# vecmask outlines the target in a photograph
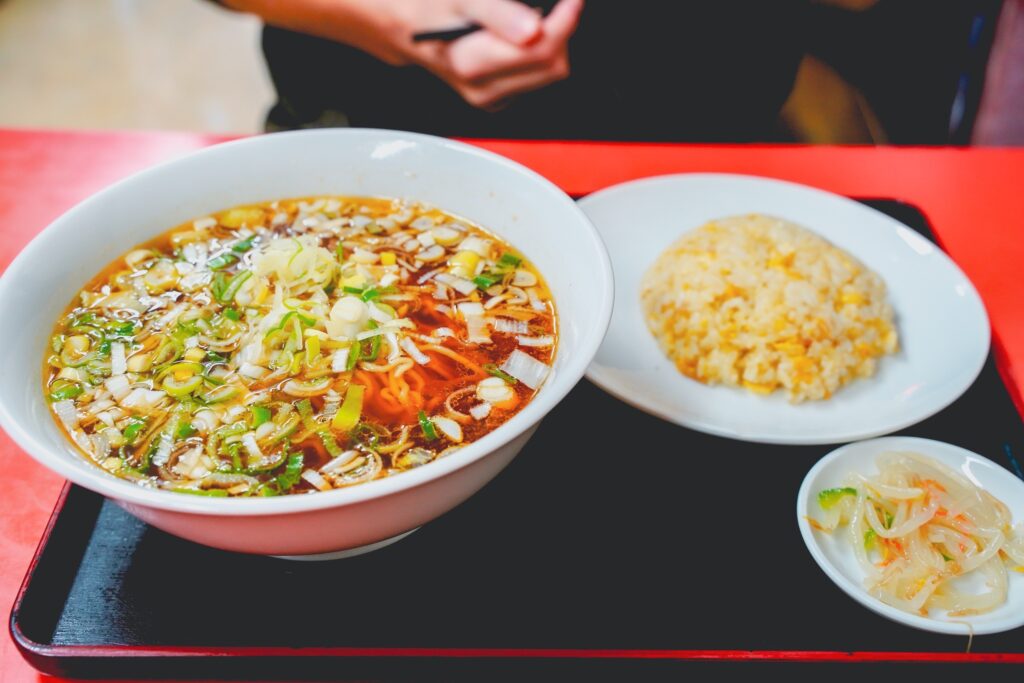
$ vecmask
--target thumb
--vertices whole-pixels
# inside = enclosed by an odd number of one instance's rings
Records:
[[[517,0],[465,0],[462,4],[462,13],[469,19],[479,24],[496,35],[513,44],[522,45],[528,44],[538,37],[542,28],[541,18],[537,12]]]

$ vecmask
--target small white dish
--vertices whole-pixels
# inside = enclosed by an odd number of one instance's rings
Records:
[[[905,225],[856,201],[806,186],[767,178],[718,174],[685,174],[644,179],[615,186],[581,199],[579,203],[601,233],[611,257],[616,285],[614,312],[609,331],[587,373],[588,378],[613,395],[638,408],[669,421],[704,432],[746,441],[786,444],[840,443],[890,433],[923,420],[955,401],[974,381],[988,356],[990,338],[989,321],[980,298],[968,278],[939,248]],[[755,212],[787,219],[815,232],[857,257],[885,280],[900,336],[900,352],[881,359],[876,376],[850,383],[828,400],[791,405],[781,392],[762,397],[734,387],[705,385],[682,375],[663,354],[647,327],[639,301],[640,279],[661,252],[685,232],[698,227],[711,219]]]
[[[1024,575],[1010,570],[1008,597],[1007,602],[992,612],[973,616],[952,618],[940,613],[925,617],[908,613],[886,604],[868,594],[863,585],[864,574],[841,528],[832,535],[814,530],[806,517],[820,518],[821,511],[817,503],[817,495],[820,490],[840,486],[848,472],[858,472],[869,475],[877,472],[875,458],[884,451],[913,451],[935,459],[951,467],[1008,505],[1015,523],[1024,521],[1024,483],[1003,467],[973,452],[944,442],[913,437],[886,437],[848,444],[831,452],[816,463],[807,474],[798,493],[797,504],[797,519],[802,537],[811,555],[824,572],[848,595],[869,609],[889,619],[918,629],[957,635],[997,633],[1024,626]]]

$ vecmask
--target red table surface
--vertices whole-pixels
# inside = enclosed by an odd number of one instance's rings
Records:
[[[1024,261],[1024,240],[1018,236],[1024,211],[1024,149],[988,149],[710,145],[512,141],[474,141],[481,146],[521,162],[549,178],[571,194],[584,194],[609,185],[645,176],[684,172],[725,172],[768,176],[807,184],[844,195],[900,199],[918,206],[929,218],[943,245],[979,289],[993,323],[996,352],[1019,408],[1024,406],[1018,389],[1024,386],[1024,319],[1017,304],[1024,296],[1024,281],[1018,275],[1018,264]],[[218,136],[159,132],[62,132],[0,129],[0,267],[5,267],[36,233],[74,204],[111,183],[145,167],[226,139]],[[0,512],[0,606],[9,610],[63,482],[19,451],[5,434],[0,433],[0,470],[6,477]],[[0,683],[35,679],[39,675],[24,662],[6,632],[0,639]]]

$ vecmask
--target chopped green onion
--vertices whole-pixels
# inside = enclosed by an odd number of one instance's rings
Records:
[[[875,546],[876,533],[871,528],[865,532],[864,539],[864,544],[865,550],[870,550]]]
[[[50,400],[55,402],[58,401],[75,398],[81,395],[84,391],[83,387],[78,383],[63,380],[59,380],[50,386],[55,387],[51,391],[49,395]]]
[[[888,511],[885,511],[885,528],[887,529],[891,528],[894,518],[893,514]]]
[[[471,280],[481,289],[485,290],[501,281],[502,277],[500,276],[488,273],[483,273],[475,277]]]
[[[227,276],[222,272],[216,272],[213,277],[210,286],[211,292],[217,301],[223,301],[223,297],[224,291],[227,285]]]
[[[365,290],[362,288],[353,287],[349,286],[343,286],[343,291],[350,294],[358,295],[362,295]]]
[[[241,392],[241,388],[236,385],[225,385],[218,386],[201,395],[201,399],[207,403],[217,403],[229,400],[238,396]]]
[[[503,371],[495,364],[491,363],[487,363],[481,367],[490,375],[497,377],[509,384],[516,384],[517,380],[507,373]]]
[[[228,453],[232,461],[232,465],[231,470],[235,472],[243,471],[243,466],[240,454],[241,443],[235,442],[227,446]]]
[[[302,453],[294,453],[288,456],[284,472],[274,480],[282,492],[289,490],[297,484],[300,478],[303,467],[303,461],[304,457]]]
[[[228,360],[225,356],[217,352],[209,351],[204,358],[204,361],[212,363],[224,363]]]
[[[304,426],[308,430],[314,431],[320,426],[314,419],[312,407],[310,400],[308,398],[304,398],[295,404]]]
[[[418,412],[418,419],[420,426],[427,441],[433,441],[438,438],[434,424],[430,420],[422,410]]]
[[[263,460],[254,464],[250,462],[245,472],[251,475],[268,472],[277,468],[284,464],[287,456],[287,452],[283,450],[275,455],[269,456]]]
[[[208,260],[207,263],[207,267],[211,270],[220,270],[230,265],[239,259],[235,253],[229,252],[223,252],[217,256]]]
[[[332,420],[332,427],[336,430],[344,432],[352,430],[359,421],[362,412],[363,398],[365,387],[360,384],[349,384],[344,400]]]
[[[190,394],[201,386],[204,378],[202,374],[195,374],[184,380],[179,381],[172,375],[165,376],[162,382],[162,387],[171,397],[180,398]]]
[[[498,261],[500,265],[514,268],[519,266],[522,262],[522,258],[507,252],[502,254]]]
[[[230,320],[235,321],[240,321],[240,314],[238,310],[234,308],[228,308],[223,311],[224,316]]]
[[[127,444],[132,444],[136,439],[143,428],[146,424],[146,418],[133,417],[129,419],[129,424],[123,431],[123,436]]]
[[[177,493],[182,493],[201,496],[212,497],[226,497],[229,495],[227,491],[223,489],[202,489],[183,487],[177,487],[169,489],[170,490]]]
[[[381,335],[378,334],[363,341],[357,345],[359,348],[359,360],[375,361],[379,355],[381,347]],[[370,320],[367,327],[371,330],[377,329],[379,325],[374,321]]]
[[[943,557],[946,562],[949,562],[954,560],[954,558],[947,555],[939,549],[939,554]]]
[[[344,451],[338,444],[331,433],[326,429],[322,429],[317,432],[323,443],[325,450],[333,457],[339,456]]]
[[[360,359],[361,349],[361,343],[353,343],[349,348],[349,352],[346,358],[346,365],[345,367],[346,371],[350,371],[354,369]]]
[[[297,429],[301,422],[300,416],[292,414],[281,426],[271,439],[271,443],[275,443],[289,438]]]
[[[221,295],[218,299],[221,303],[227,303],[232,301],[242,286],[252,275],[251,270],[243,270],[235,274],[227,283]]]
[[[822,490],[818,495],[818,500],[819,504],[823,509],[828,510],[838,503],[846,495],[857,496],[857,490],[849,487],[842,488],[834,488]]]
[[[254,405],[250,407],[252,418],[252,426],[254,429],[267,422],[271,419],[271,411],[268,407],[260,405]]]
[[[361,445],[371,449],[375,449],[381,438],[389,436],[389,432],[381,426],[366,422],[359,422],[349,433],[349,438]]]
[[[175,438],[178,440],[186,439],[197,433],[198,430],[189,423],[183,421],[179,426],[175,434]]]
[[[252,248],[256,236],[253,235],[232,245],[231,250],[236,253],[243,253]]]
[[[111,332],[113,336],[120,337],[131,337],[135,335],[136,326],[133,321],[128,321],[122,324],[113,326],[109,331]]]

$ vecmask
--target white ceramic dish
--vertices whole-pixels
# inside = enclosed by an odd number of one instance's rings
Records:
[[[797,504],[797,519],[801,534],[813,558],[826,574],[848,595],[866,607],[887,618],[918,629],[953,634],[985,634],[1010,630],[1024,625],[1024,575],[1010,570],[1008,600],[1004,605],[989,613],[967,617],[951,618],[942,613],[934,613],[928,617],[911,614],[890,606],[869,595],[863,587],[863,573],[841,528],[831,535],[813,530],[806,517],[821,517],[816,494],[824,489],[840,486],[848,472],[876,473],[875,458],[884,451],[914,451],[933,458],[951,467],[1002,501],[1010,508],[1015,523],[1024,521],[1024,483],[1003,467],[973,452],[939,441],[910,437],[886,437],[844,445],[823,457],[807,474],[798,493]]]
[[[105,495],[146,522],[178,536],[221,549],[275,555],[308,555],[358,549],[404,534],[458,505],[496,475],[526,443],[539,422],[581,378],[607,329],[612,303],[612,276],[607,254],[597,233],[573,201],[547,180],[514,162],[471,146],[429,136],[382,130],[336,129],[267,135],[219,145],[139,173],[91,197],[48,226],[17,257],[0,280],[0,320],[17,321],[18,333],[0,337],[0,424],[22,449],[46,466],[75,483]],[[43,354],[55,322],[80,288],[110,262],[134,246],[186,220],[243,203],[326,193],[402,197],[429,202],[488,227],[522,250],[543,273],[553,293],[559,317],[559,343],[552,373],[535,398],[513,418],[489,435],[446,458],[419,469],[347,489],[309,495],[259,499],[215,499],[151,490],[120,480],[86,461],[71,445],[52,418],[40,385]]]
[[[712,174],[688,174],[645,179],[608,188],[579,201],[601,234],[611,255],[616,282],[615,309],[610,329],[586,376],[625,402],[662,418],[694,429],[739,440],[787,444],[839,443],[888,433],[918,422],[947,406],[971,385],[984,364],[989,348],[989,323],[982,302],[970,281],[940,249],[900,222],[852,200],[809,187],[767,178]],[[856,256],[885,280],[896,316],[901,348],[898,354],[882,359],[876,377],[851,383],[827,400],[791,405],[779,391],[768,397],[725,386],[710,387],[681,375],[661,351],[646,325],[638,299],[641,277],[659,254],[682,234],[714,218],[754,212],[774,215],[796,222]]]

